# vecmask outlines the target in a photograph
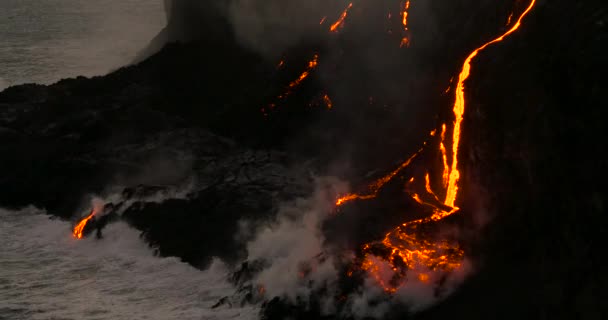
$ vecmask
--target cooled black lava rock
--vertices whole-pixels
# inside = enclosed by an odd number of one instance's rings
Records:
[[[412,38],[412,47],[406,51],[384,45],[391,36],[377,36],[355,20],[368,12],[352,13],[357,32],[345,31],[341,37],[310,39],[287,51],[287,69],[278,72],[275,63],[239,43],[223,18],[214,16],[201,24],[214,27],[187,35],[197,41],[187,44],[170,44],[151,58],[103,77],[67,79],[50,86],[26,85],[9,88],[0,94],[0,207],[40,206],[52,214],[68,219],[90,211],[89,195],[104,195],[110,186],[119,188],[122,198],[108,214],[97,217],[89,229],[122,218],[143,232],[144,237],[163,255],[175,255],[201,268],[215,255],[236,263],[243,255],[243,242],[235,241],[239,220],[247,219],[262,223],[273,216],[280,202],[311,194],[311,173],[338,173],[357,186],[394,168],[394,164],[411,154],[438,123],[451,121],[452,94],[441,94],[457,71],[467,53],[502,31],[512,4],[469,0],[455,3],[433,0],[417,4],[434,14],[417,19],[412,11],[411,29],[422,28],[429,37]],[[472,277],[443,302],[411,317],[421,319],[606,318],[608,313],[602,298],[608,282],[601,243],[606,232],[604,179],[605,171],[605,76],[600,70],[605,63],[608,13],[603,2],[540,1],[515,35],[477,56],[466,89],[467,106],[461,147],[462,211],[458,218],[467,252],[477,267]],[[347,248],[370,239],[399,219],[399,209],[408,209],[408,202],[381,194],[375,201],[345,209],[345,224],[338,217],[326,224],[326,229],[355,234],[328,240]],[[262,312],[267,319],[320,319],[319,293],[308,300],[293,304],[280,297],[270,297]],[[318,74],[267,116],[259,110],[275,100],[308,63],[312,53],[329,53]],[[163,202],[153,202],[148,195],[185,186],[192,186],[185,193]],[[331,83],[334,108],[330,112],[313,104]],[[408,312],[395,308],[386,317],[399,318]],[[358,284],[345,284],[345,293],[356,289]],[[375,211],[390,212],[382,218]]]

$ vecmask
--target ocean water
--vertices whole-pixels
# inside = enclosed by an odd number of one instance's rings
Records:
[[[219,261],[215,261],[207,271],[200,271],[174,258],[162,258],[154,256],[152,251],[139,237],[139,233],[122,223],[111,224],[105,231],[103,240],[91,238],[76,240],[71,235],[71,226],[69,222],[53,219],[33,207],[19,211],[0,210],[0,319],[160,319],[255,319],[258,312],[253,306],[211,308],[220,298],[234,294],[234,288],[226,282],[227,268]]]
[[[102,75],[131,62],[150,41],[166,24],[166,17],[163,0],[0,0],[0,90],[8,86],[25,83],[36,83],[49,84],[68,77]]]

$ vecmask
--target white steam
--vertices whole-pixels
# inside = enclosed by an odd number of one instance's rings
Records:
[[[290,206],[284,206],[280,211],[276,222],[271,225],[265,226],[259,229],[254,240],[247,245],[249,260],[262,260],[269,264],[256,278],[256,282],[263,285],[268,296],[284,296],[294,301],[298,297],[306,299],[312,288],[304,283],[311,279],[315,285],[321,285],[338,277],[331,257],[319,261],[315,258],[324,253],[324,239],[319,227],[332,211],[333,200],[328,195],[343,187],[334,180],[319,181],[320,189],[309,199],[299,199]],[[307,264],[314,264],[313,269],[306,281],[302,280]]]
[[[231,308],[211,308],[218,300],[234,292],[233,286],[227,281],[228,267],[216,258],[207,270],[201,271],[172,257],[162,258],[155,256],[153,251],[139,236],[140,232],[121,222],[110,225],[106,228],[103,239],[89,238],[77,240],[71,236],[69,222],[49,218],[43,211],[31,207],[20,211],[9,211],[0,208],[0,241],[2,245],[0,256],[0,291],[3,295],[0,301],[1,319],[48,319],[151,320],[182,319],[192,320],[211,319],[257,319],[258,307],[247,305],[235,305]]]
[[[368,275],[362,287],[348,296],[346,302],[346,308],[340,311],[334,303],[334,299],[341,270],[339,266],[352,261],[354,254],[334,254],[329,250],[321,229],[323,222],[333,214],[335,195],[346,191],[345,184],[331,178],[319,179],[315,193],[308,199],[300,199],[289,205],[281,208],[275,222],[257,229],[253,240],[248,243],[248,260],[253,261],[263,261],[265,268],[253,278],[253,283],[263,287],[266,298],[281,297],[293,303],[300,301],[308,301],[310,294],[321,288],[327,289],[326,296],[322,297],[322,311],[328,314],[341,312],[350,317],[361,319],[366,317],[381,318],[396,304],[406,306],[410,312],[417,312],[429,307],[451,294],[471,271],[470,263],[465,260],[460,268],[450,274],[440,271],[429,270],[424,267],[409,271],[407,275],[407,282],[391,295],[387,295],[372,276]],[[386,282],[393,274],[391,267],[386,261],[376,258],[376,265],[380,266],[380,274],[386,276]],[[242,228],[250,228],[252,223],[243,223]],[[429,277],[425,279],[417,278],[422,273]]]
[[[162,203],[167,200],[174,199],[187,199],[189,194],[194,190],[195,184],[194,180],[192,180],[181,186],[162,188],[149,192],[137,193],[130,197],[125,197],[125,195],[122,188],[114,188],[109,192],[102,196],[98,195],[91,195],[83,211],[82,216],[88,214],[89,210],[94,209],[100,217],[109,212],[103,212],[103,208],[109,204],[120,205],[115,212],[116,214],[121,215],[135,203]]]
[[[320,0],[301,1],[289,0],[274,1],[260,0],[236,0],[231,2],[229,9],[229,16],[238,37],[247,45],[260,52],[271,55],[279,54],[289,47],[295,45],[303,39],[319,30],[319,22],[321,18],[332,12],[332,7],[336,7],[336,3]]]

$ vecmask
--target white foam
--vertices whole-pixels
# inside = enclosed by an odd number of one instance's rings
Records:
[[[39,210],[30,208],[19,212],[0,210],[0,266],[0,318],[57,319],[251,319],[257,318],[258,310],[252,306],[210,309],[219,299],[234,294],[234,288],[226,282],[227,268],[221,261],[215,260],[207,271],[200,271],[174,258],[161,258],[153,256],[153,252],[139,237],[139,233],[123,223],[110,224],[104,231],[104,239],[98,240],[92,237],[81,240],[74,239],[71,235],[69,222],[50,219]]]

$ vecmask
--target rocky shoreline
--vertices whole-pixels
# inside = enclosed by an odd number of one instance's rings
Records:
[[[345,90],[335,90],[333,110],[315,104],[325,92],[326,77],[313,77],[269,116],[260,111],[282,91],[307,62],[312,52],[329,52],[331,47],[358,48],[346,37],[338,44],[325,40],[308,42],[288,52],[288,70],[277,71],[276,63],[241,45],[223,23],[214,23],[214,33],[190,36],[192,42],[168,44],[158,53],[136,65],[123,68],[104,77],[67,79],[48,86],[29,84],[9,88],[0,93],[0,207],[15,208],[34,205],[64,219],[76,220],[91,210],[90,196],[107,197],[105,220],[96,221],[85,231],[92,236],[112,219],[126,219],[163,256],[173,256],[202,269],[215,257],[221,257],[242,273],[246,241],[236,239],[240,221],[247,219],[261,223],[274,219],[281,205],[312,194],[317,176],[336,175],[356,185],[365,181],[364,176],[386,171],[407,154],[434,123],[438,107],[413,108],[418,117],[399,117],[409,104],[446,105],[452,96],[438,94],[426,99],[416,91],[441,92],[470,44],[445,42],[435,56],[424,56],[431,64],[419,68],[405,91],[411,95],[402,101],[374,100],[374,108],[362,110],[371,95],[391,91],[383,85],[366,92],[357,92],[358,87],[348,82]],[[463,213],[449,222],[461,227],[463,240],[478,269],[466,283],[443,302],[410,317],[420,319],[468,318],[601,318],[607,314],[600,297],[608,282],[601,258],[600,236],[605,233],[605,201],[599,176],[605,169],[603,136],[606,114],[602,98],[605,81],[596,68],[602,64],[608,19],[606,8],[593,4],[570,4],[559,2],[541,4],[515,37],[479,57],[467,88],[470,104],[465,116],[463,146]],[[278,297],[269,297],[263,312],[263,319],[339,319],[341,315],[324,316],[315,300],[294,305]],[[350,208],[356,228],[385,229],[396,217],[377,223],[372,213],[387,207],[401,210],[410,204],[382,200]],[[327,67],[335,84],[354,75],[346,71],[359,60],[349,57],[342,65],[333,61]],[[408,311],[396,307],[386,318],[402,318]],[[485,38],[490,30],[458,38]],[[344,227],[344,221],[328,222],[328,228]],[[362,241],[362,232],[347,243]],[[448,111],[439,111],[439,118],[448,117]],[[483,21],[493,31],[494,21]],[[407,106],[402,111],[390,104]],[[465,23],[465,30],[477,29]]]

